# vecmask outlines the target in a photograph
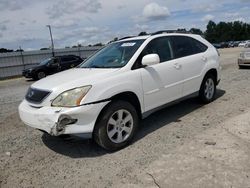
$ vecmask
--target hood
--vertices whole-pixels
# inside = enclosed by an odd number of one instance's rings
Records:
[[[37,64],[33,64],[28,67],[30,68],[26,68],[22,71],[36,70],[34,69],[39,68],[43,66],[38,63]]]
[[[59,89],[61,89],[65,90],[83,86],[87,85],[91,85],[101,79],[103,80],[103,79],[111,76],[120,69],[106,69],[94,68],[90,69],[82,68],[73,68],[47,77],[40,80],[31,85],[33,86],[32,87],[39,89],[47,90],[51,90],[51,91]]]

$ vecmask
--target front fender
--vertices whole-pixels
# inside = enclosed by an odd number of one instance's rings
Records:
[[[134,93],[137,97],[140,103],[141,107],[141,111],[144,112],[144,107],[143,92],[141,80],[141,76],[139,71],[127,71],[129,72],[124,72],[118,75],[104,80],[94,84],[89,92],[86,96],[82,103],[90,103],[98,101],[102,101],[105,100],[110,99],[114,96],[125,92],[130,92]]]

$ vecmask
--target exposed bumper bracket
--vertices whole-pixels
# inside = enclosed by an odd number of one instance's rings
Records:
[[[65,131],[66,126],[68,125],[75,124],[78,120],[73,118],[68,115],[61,115],[58,119],[57,123],[55,123],[55,124],[52,128],[50,134],[54,136],[57,136],[63,134]]]

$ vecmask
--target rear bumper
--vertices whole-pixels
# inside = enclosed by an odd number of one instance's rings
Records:
[[[99,114],[103,108],[108,102],[105,102],[96,104],[88,105],[72,108],[51,107],[49,106],[37,108],[30,106],[28,102],[25,99],[19,106],[18,111],[19,109],[19,114],[21,119],[25,124],[29,126],[46,132],[52,135],[56,136],[64,134],[79,134],[83,133],[87,134],[91,134],[93,131],[95,123]]]

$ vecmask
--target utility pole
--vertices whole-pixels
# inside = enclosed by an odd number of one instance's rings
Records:
[[[25,70],[25,66],[23,54],[23,51],[20,45],[19,47],[20,53],[23,67]]]
[[[52,34],[51,27],[52,26],[48,25],[47,26],[49,29],[51,41],[52,53],[53,58],[55,55],[54,48],[54,44]]]

